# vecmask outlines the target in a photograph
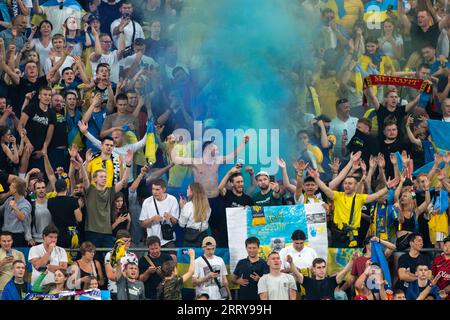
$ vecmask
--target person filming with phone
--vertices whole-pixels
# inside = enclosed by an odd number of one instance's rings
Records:
[[[23,253],[17,250],[13,249],[13,238],[11,233],[7,231],[2,231],[0,234],[0,296],[5,286],[10,279],[13,275],[13,262],[17,260],[25,261]]]
[[[114,221],[112,224],[113,236],[116,236],[118,230],[123,229],[129,231],[131,224],[131,217],[126,204],[124,200],[124,196],[122,192],[120,192],[115,194],[113,202],[112,213],[112,221]]]
[[[275,177],[270,175],[264,171],[260,171],[256,176],[256,180],[260,190],[253,195],[252,198],[257,206],[275,206],[282,205],[281,190],[279,184],[275,181]]]

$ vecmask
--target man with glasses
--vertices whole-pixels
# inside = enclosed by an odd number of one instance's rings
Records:
[[[119,80],[119,61],[123,58],[123,54],[125,47],[125,39],[122,26],[120,30],[119,41],[119,46],[117,50],[111,51],[112,46],[112,42],[111,38],[108,34],[104,33],[99,34],[95,29],[92,29],[92,33],[94,37],[95,41],[95,51],[90,56],[91,65],[94,71],[100,63],[107,63],[111,68],[111,75],[110,80],[117,83]],[[97,77],[94,75],[94,79]]]
[[[347,143],[352,138],[355,133],[357,125],[358,118],[350,116],[350,103],[345,97],[336,101],[336,117],[331,122],[330,128],[330,132],[334,134],[336,138],[336,145],[334,149],[335,155],[336,156],[342,159],[346,158],[342,153],[342,145]]]
[[[287,256],[289,255],[293,258],[293,262],[296,268],[300,269],[301,272],[308,274],[308,270],[312,265],[313,260],[318,257],[317,253],[313,248],[305,246],[306,237],[305,233],[301,230],[295,230],[292,234],[291,238],[292,240],[292,246],[286,247],[279,252],[282,263],[282,272],[290,272],[290,265],[287,261]]]

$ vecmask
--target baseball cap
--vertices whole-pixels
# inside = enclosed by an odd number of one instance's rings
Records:
[[[216,247],[216,242],[214,238],[210,236],[208,236],[204,238],[202,242],[202,247],[210,246],[211,245],[215,247]]]
[[[269,177],[269,176],[268,172],[264,171],[261,171],[257,173],[255,177],[256,178],[261,175],[265,175],[265,176]]]

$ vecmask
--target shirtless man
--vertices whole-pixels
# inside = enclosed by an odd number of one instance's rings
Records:
[[[224,156],[218,156],[218,147],[211,141],[205,142],[202,147],[202,159],[177,157],[176,154],[172,154],[173,163],[192,167],[195,182],[202,184],[206,192],[212,212],[211,217],[209,222],[212,230],[213,236],[217,241],[218,247],[224,248],[228,248],[228,239],[222,236],[227,232],[220,232],[227,229],[226,223],[225,212],[219,192],[218,171],[220,165],[226,163],[232,162],[236,157],[245,147],[249,140],[249,136],[245,135],[242,141],[234,151]]]

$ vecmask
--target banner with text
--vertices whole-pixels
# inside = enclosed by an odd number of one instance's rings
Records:
[[[284,247],[292,243],[291,236],[295,230],[302,230],[307,237],[306,242],[307,245],[314,248],[319,256],[325,259],[328,257],[328,246],[326,222],[326,214],[324,208],[319,204],[297,204],[299,205],[241,208],[226,208],[229,241],[230,261],[230,269],[233,270],[239,260],[247,257],[245,246],[245,241],[248,237],[255,236],[260,240],[260,257],[265,259],[270,252],[275,251],[279,251]]]

